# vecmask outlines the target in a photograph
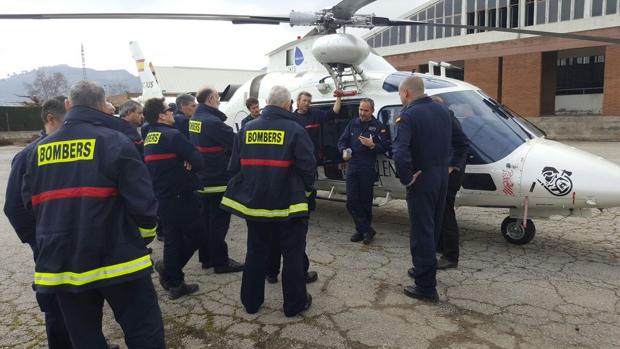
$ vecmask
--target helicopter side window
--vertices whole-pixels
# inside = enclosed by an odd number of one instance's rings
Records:
[[[359,101],[343,101],[342,104],[340,113],[337,118],[324,123],[321,129],[321,144],[320,146],[323,157],[323,163],[328,164],[341,163],[343,161],[337,147],[339,138],[351,119],[358,117]],[[327,111],[333,108],[333,104],[320,104],[312,106],[316,108]]]
[[[398,127],[396,120],[399,117],[403,107],[402,105],[398,105],[394,106],[387,106],[381,109],[378,114],[378,118],[387,128],[389,132],[390,136],[392,142],[394,142],[396,138]]]
[[[499,114],[491,104],[485,103],[485,98],[474,91],[459,91],[439,94],[448,108],[453,112],[460,123],[464,132],[470,141],[470,149],[467,164],[487,164],[501,160],[526,141],[522,131],[514,129],[505,116]]]

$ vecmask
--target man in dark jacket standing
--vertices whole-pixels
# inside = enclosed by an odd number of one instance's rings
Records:
[[[103,88],[91,82],[81,81],[71,87],[65,123],[58,131],[42,140],[28,159],[22,195],[26,208],[33,208],[36,224],[36,246],[38,256],[35,267],[35,284],[38,292],[56,294],[73,345],[78,348],[107,348],[101,324],[104,299],[108,302],[125,334],[125,341],[128,347],[164,348],[165,344],[162,318],[150,274],[152,265],[144,239],[152,239],[155,232],[157,203],[147,169],[131,141],[123,133],[103,127],[110,115],[105,114],[105,94]]]
[[[198,172],[198,176],[202,183],[202,189],[198,190],[202,203],[201,215],[204,220],[206,232],[205,244],[199,248],[199,259],[204,269],[214,267],[214,273],[224,273],[239,272],[243,270],[243,265],[230,258],[228,254],[228,247],[225,241],[230,222],[230,213],[221,209],[220,204],[228,182],[231,176],[227,169],[235,136],[232,128],[224,123],[227,116],[218,109],[220,103],[218,92],[213,88],[208,87],[199,91],[196,98],[199,104],[195,113],[190,120],[189,125],[190,141],[198,150],[202,154],[205,165],[204,169]]]
[[[196,292],[198,288],[198,284],[186,284],[182,270],[202,241],[204,234],[203,222],[200,218],[200,203],[193,192],[200,187],[200,183],[190,171],[197,171],[204,168],[204,162],[201,155],[185,136],[173,127],[174,121],[172,110],[159,98],[154,98],[146,101],[144,109],[145,117],[151,126],[145,140],[145,154],[144,159],[152,178],[155,194],[159,202],[159,216],[162,222],[166,227],[166,233],[164,237],[164,261],[156,263],[155,268],[160,275],[160,282],[163,288],[169,291],[169,299],[176,299],[182,296]]]
[[[363,240],[363,244],[370,244],[376,233],[371,225],[372,217],[373,186],[377,178],[376,162],[377,156],[386,152],[389,146],[387,130],[373,115],[374,109],[374,100],[367,98],[360,100],[358,113],[359,117],[352,120],[345,128],[338,142],[338,148],[344,160],[348,161],[346,170],[347,182],[347,201],[346,206],[355,224],[356,231],[350,240],[355,243]]]
[[[43,104],[41,113],[44,129],[39,137],[15,155],[11,165],[11,171],[8,179],[4,211],[22,243],[28,244],[32,249],[35,262],[37,258],[36,237],[35,229],[36,224],[33,212],[24,206],[21,193],[24,175],[27,168],[27,160],[40,141],[60,128],[63,122],[66,112],[64,102],[64,97],[47,100]],[[58,349],[71,348],[72,346],[55,294],[51,294],[36,292],[36,298],[40,308],[45,314],[45,321],[48,345],[49,349]]]
[[[181,94],[177,96],[176,101],[177,110],[175,111],[174,118],[174,127],[178,130],[189,140],[189,121],[196,111],[197,105],[195,97],[189,94]]]
[[[418,76],[412,76],[403,80],[399,88],[399,94],[404,107],[398,122],[398,132],[393,149],[393,157],[400,182],[407,187],[407,202],[410,220],[410,246],[414,270],[415,286],[407,286],[404,290],[405,294],[411,297],[427,301],[438,302],[439,298],[436,289],[436,246],[435,237],[440,229],[446,196],[452,127],[449,111],[445,106],[433,102],[431,98],[425,95],[423,82]]]
[[[258,99],[254,97],[251,97],[246,100],[246,107],[250,113],[249,115],[244,118],[241,122],[241,128],[242,128],[250,121],[254,120],[259,117],[261,112]]]
[[[454,208],[456,195],[462,184],[464,176],[468,151],[469,141],[467,137],[463,132],[460,122],[456,118],[450,109],[450,113],[452,124],[452,149],[449,162],[449,174],[446,201],[440,233],[439,237],[437,237],[437,251],[441,252],[442,256],[437,262],[437,269],[442,270],[457,267],[459,258],[459,229]],[[438,96],[431,96],[432,100],[437,103],[443,104],[444,102],[442,98]]]
[[[248,228],[246,267],[243,274],[241,290],[241,300],[247,312],[251,314],[256,313],[264,301],[264,289],[267,257],[272,241],[278,241],[283,257],[283,282],[284,312],[286,316],[294,316],[311,307],[312,298],[306,291],[306,284],[303,258],[305,249],[308,213],[308,205],[307,194],[313,190],[315,171],[315,162],[311,140],[292,114],[288,110],[290,103],[290,92],[282,86],[273,86],[267,99],[267,104],[260,117],[243,128],[236,140],[230,164],[230,172],[237,173],[230,181],[222,203],[223,209],[246,219]]]
[[[303,91],[298,94],[297,101],[297,108],[294,112],[298,119],[309,135],[313,143],[315,155],[317,162],[321,163],[323,158],[320,148],[321,130],[323,123],[329,120],[333,120],[341,111],[341,104],[342,90],[337,90],[333,93],[336,98],[334,105],[330,111],[323,111],[319,109],[311,107],[312,100],[312,96],[309,92]]]

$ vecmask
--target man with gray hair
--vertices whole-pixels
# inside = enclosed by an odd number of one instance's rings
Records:
[[[304,263],[304,256],[309,208],[306,193],[313,191],[315,171],[314,147],[310,138],[293,114],[288,111],[290,106],[290,93],[284,86],[274,86],[270,92],[260,118],[248,123],[240,132],[235,141],[228,171],[236,174],[229,182],[220,206],[226,211],[246,219],[248,229],[247,250],[241,288],[241,301],[249,314],[257,313],[264,301],[264,291],[267,260],[271,244],[276,240],[283,256],[283,283],[284,313],[288,318],[309,309],[313,298],[307,293]]]
[[[119,117],[137,128],[142,126],[144,122],[143,108],[141,104],[137,102],[132,100],[128,100],[122,104],[119,108]]]
[[[174,127],[178,130],[189,140],[189,121],[191,117],[195,114],[197,106],[196,99],[195,97],[189,94],[179,94],[176,99],[176,103],[177,109],[174,115]]]
[[[152,263],[145,244],[155,236],[157,203],[148,171],[134,145],[124,134],[106,127],[110,120],[116,120],[106,113],[105,93],[101,86],[93,82],[81,81],[71,87],[64,124],[58,131],[42,140],[28,159],[22,194],[26,208],[33,210],[36,224],[36,248],[39,254],[35,264],[35,285],[37,292],[55,294],[73,345],[77,348],[103,348],[107,346],[102,330],[103,301],[107,301],[124,332],[126,345],[131,348],[165,348],[162,316],[151,278]]]

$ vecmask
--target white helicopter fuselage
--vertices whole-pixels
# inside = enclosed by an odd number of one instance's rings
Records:
[[[613,189],[620,180],[620,166],[599,157],[528,132],[528,139],[505,156],[492,162],[481,164],[467,164],[466,175],[484,175],[491,186],[480,190],[465,187],[457,194],[457,205],[468,206],[510,208],[512,217],[548,217],[552,215],[587,215],[590,208],[604,208],[620,206],[620,191]],[[298,44],[294,42],[281,48],[282,53],[293,48],[299,49],[304,58],[303,64],[270,72],[259,78],[258,85],[255,79],[241,86],[227,103],[220,107],[228,117],[227,123],[238,132],[241,120],[248,115],[244,100],[252,95],[258,98],[262,106],[271,87],[278,85],[287,87],[294,98],[300,91],[309,91],[313,96],[313,105],[333,105],[335,99],[332,95],[334,86],[324,90],[324,79],[329,76],[321,64],[311,58],[312,40],[303,40]],[[364,78],[357,95],[343,98],[343,105],[364,98],[373,98],[377,115],[386,107],[402,105],[397,92],[388,92],[383,87],[387,79],[397,71],[372,51],[360,66],[364,71]],[[405,199],[406,191],[398,179],[392,160],[386,156],[380,156],[377,162],[379,177],[375,189],[375,196],[398,199]],[[426,88],[427,95],[443,95],[470,90],[481,100],[488,97],[476,87],[462,81],[437,76],[418,74],[424,79],[446,82],[449,87]],[[316,183],[317,189],[340,194],[346,193],[346,177],[334,179],[325,176],[325,166],[318,166],[319,178]],[[275,54],[271,60],[283,60]],[[274,70],[274,64],[270,64],[270,69]],[[371,71],[372,67],[382,69]]]

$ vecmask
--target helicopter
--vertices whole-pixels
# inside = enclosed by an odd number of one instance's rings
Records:
[[[314,28],[304,37],[286,44],[271,52],[267,72],[257,76],[240,86],[230,85],[222,92],[220,109],[228,116],[226,123],[238,131],[242,119],[249,114],[245,106],[246,98],[255,97],[263,104],[271,87],[278,85],[286,86],[294,97],[303,90],[313,94],[313,108],[330,109],[335,100],[334,90],[345,91],[340,116],[322,126],[320,150],[323,155],[317,165],[318,178],[315,185],[322,199],[342,201],[341,196],[346,194],[346,167],[336,147],[338,138],[349,121],[356,116],[361,98],[372,98],[375,103],[376,116],[389,130],[392,141],[397,135],[396,121],[403,107],[397,92],[401,81],[414,73],[423,80],[427,95],[440,97],[457,118],[470,141],[470,149],[462,188],[457,195],[456,205],[509,209],[509,214],[501,224],[501,234],[509,243],[521,245],[529,243],[537,233],[532,218],[547,218],[554,215],[569,216],[589,216],[593,210],[620,206],[620,192],[613,189],[620,180],[620,166],[594,155],[546,138],[544,132],[505,106],[494,100],[477,87],[462,81],[440,76],[397,71],[362,39],[346,32],[346,27],[371,29],[378,26],[422,26],[427,25],[550,36],[618,44],[620,39],[576,34],[456,24],[441,24],[357,14],[359,9],[377,0],[343,0],[333,7],[310,13],[292,11],[289,16],[147,13],[49,14],[0,15],[0,19],[132,19],[216,20],[242,24],[261,24],[276,25],[287,22],[292,26],[310,26]],[[373,190],[381,206],[393,199],[405,199],[406,191],[401,185],[389,151],[377,159],[378,179]],[[132,49],[143,85],[144,96],[163,97],[160,88],[144,66],[144,58],[134,42]]]

